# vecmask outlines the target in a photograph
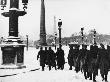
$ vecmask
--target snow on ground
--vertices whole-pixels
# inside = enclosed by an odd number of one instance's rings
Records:
[[[0,82],[93,82],[89,80],[85,80],[83,74],[81,72],[77,73],[74,71],[74,67],[73,70],[69,71],[71,70],[67,70],[69,69],[68,63],[65,64],[65,66],[64,70],[58,70],[56,71],[53,67],[51,71],[49,71],[47,66],[45,67],[45,71],[41,71],[41,67],[39,65],[39,60],[36,60],[37,54],[39,50],[40,49],[30,48],[29,49],[27,52],[25,48],[24,55],[24,64],[26,67],[27,68],[19,69],[0,69]],[[63,46],[63,48],[65,52],[65,56],[66,62],[68,61],[67,58],[68,53],[69,49],[69,47],[67,46]],[[101,82],[101,77],[99,73],[99,76],[96,78],[98,82]],[[1,77],[4,75],[6,75],[6,77]],[[109,77],[108,80],[110,82],[110,78]],[[108,76],[108,77],[110,76],[110,72]],[[38,69],[40,70],[35,70]],[[1,51],[0,53],[1,55]]]

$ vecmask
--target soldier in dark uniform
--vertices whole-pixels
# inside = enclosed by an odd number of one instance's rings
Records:
[[[107,45],[107,53],[109,57],[109,63],[110,61],[110,45]],[[109,70],[110,68],[110,62],[109,64]]]
[[[45,50],[44,52],[43,47],[41,47],[39,53],[38,51],[37,59],[37,61],[39,57],[40,59],[40,66],[42,66],[42,71],[44,71],[45,63],[46,55],[45,54]]]
[[[98,75],[98,58],[97,60],[98,54],[98,48],[97,44],[92,45],[90,46],[90,50],[88,58],[88,78],[89,76],[91,81],[92,79],[92,74],[93,76],[93,81],[96,81],[96,75]]]
[[[80,49],[79,55],[78,58],[79,63],[80,61],[80,66],[81,72],[83,69],[84,73],[85,79],[87,79],[87,63],[85,62],[88,50],[87,49],[87,45],[86,44],[82,44],[82,49]]]
[[[85,74],[85,79],[89,78],[89,74],[88,70],[90,65],[91,59],[90,50],[87,50],[85,58],[85,65],[84,63],[83,69],[85,73],[84,76]]]
[[[72,70],[72,66],[74,66],[73,55],[73,46],[69,46],[70,50],[69,49],[68,59],[68,63],[70,67],[69,70]]]
[[[46,54],[45,59],[45,64],[48,65],[48,61],[47,58],[48,54],[47,45],[45,48],[45,56]]]
[[[89,78],[88,77],[88,64],[89,60],[88,62],[90,55],[89,54],[89,50],[87,49],[87,45],[84,45],[84,49],[81,49],[83,50],[79,53],[81,54],[82,53],[83,54],[82,61],[83,59],[82,65],[82,69],[84,72],[85,79]],[[82,45],[82,47],[83,47],[83,46]]]
[[[57,55],[57,63],[58,69],[59,69],[63,70],[64,68],[65,61],[64,54],[64,50],[57,48],[56,57]]]
[[[69,70],[72,70],[72,66],[75,66],[76,65],[76,61],[79,51],[79,45],[77,44],[69,44],[70,50],[69,49],[68,59],[68,63],[70,67]],[[73,48],[74,48],[74,49],[73,50]]]
[[[53,50],[52,51],[51,47],[49,47],[47,58],[49,69],[50,71],[51,69],[51,67],[55,67],[55,71],[56,69],[56,65],[55,58],[56,60],[55,55],[55,54]]]
[[[79,53],[79,49],[80,45],[76,44],[78,45],[74,46],[74,52],[73,50],[74,54],[74,58],[76,64],[76,60],[78,57]],[[75,67],[75,64],[74,65]]]
[[[56,61],[57,57],[55,52],[53,51],[54,52],[52,56],[52,66],[56,68],[54,69],[57,70],[56,63]]]
[[[98,57],[99,61],[99,65],[100,73],[103,79],[103,80],[107,81],[107,77],[109,68],[109,56],[106,50],[107,49],[105,49],[103,44],[100,44],[101,48],[100,48],[98,53],[99,57],[98,55],[99,59]]]

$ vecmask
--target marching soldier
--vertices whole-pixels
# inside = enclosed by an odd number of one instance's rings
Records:
[[[70,50],[69,49],[68,59],[68,63],[70,67],[69,70],[72,70],[72,66],[76,66],[76,61],[79,51],[79,45],[77,44],[69,44]],[[74,49],[73,50],[73,48],[74,48]]]
[[[88,62],[88,78],[89,76],[91,81],[92,79],[92,77],[94,82],[96,81],[96,75],[98,75],[98,57],[97,59],[98,55],[98,48],[97,44],[93,44],[95,45],[91,45],[90,48],[89,56],[88,59],[89,57]],[[93,74],[93,78],[92,76]]]
[[[48,51],[47,58],[47,64],[49,67],[49,71],[50,71],[52,66],[55,67],[56,70],[56,64],[54,56],[55,58],[54,54],[55,56],[55,54],[53,50],[52,50],[50,46]]]
[[[56,57],[57,55],[57,63],[58,69],[59,69],[63,70],[64,68],[65,61],[64,54],[64,50],[57,48]]]
[[[92,78],[92,75],[91,77],[90,74],[92,74],[91,71],[89,75],[89,73],[89,69],[91,64],[90,65],[91,61],[91,57],[90,50],[87,50],[86,56],[85,57],[85,61],[84,70],[85,74],[83,75],[85,75],[85,79],[89,78],[90,77]]]
[[[48,51],[46,46],[45,48],[45,56],[46,54],[45,59],[45,64],[48,65],[48,59],[47,61]]]
[[[78,45],[74,46],[74,52],[73,50],[74,54],[74,66],[76,66],[76,61],[78,57],[79,53],[79,49],[80,45],[76,44]]]
[[[38,52],[37,59],[37,61],[39,57],[40,59],[40,66],[42,67],[42,71],[44,71],[45,63],[46,55],[45,54],[45,50],[44,52],[43,47],[40,47],[40,51]]]
[[[107,45],[107,53],[109,57],[109,63],[110,61],[110,45]],[[110,62],[109,64],[109,70],[110,68]]]
[[[90,57],[89,52],[89,50],[87,50],[87,45],[84,45],[84,50],[83,48],[81,53],[83,54],[82,61],[83,59],[82,64],[82,68],[84,72],[85,79],[87,79],[88,75],[88,58]],[[83,46],[82,45],[82,47],[83,47]]]
[[[80,49],[79,55],[78,58],[79,63],[80,61],[80,66],[81,72],[83,69],[84,73],[85,79],[87,79],[87,63],[85,62],[88,50],[87,49],[87,45],[86,44],[82,44],[82,49]]]
[[[100,73],[103,79],[103,80],[107,81],[107,77],[109,68],[109,56],[106,50],[107,49],[105,49],[103,44],[100,44],[101,48],[99,50],[99,54],[98,52],[99,58],[98,57],[99,61],[99,65]]]
[[[73,55],[73,46],[70,46],[70,48],[68,56],[68,63],[70,67],[69,70],[72,70],[72,66],[74,66]]]

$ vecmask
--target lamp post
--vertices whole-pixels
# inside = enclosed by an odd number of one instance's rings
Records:
[[[94,38],[93,36],[94,40],[94,46],[96,43],[96,30],[94,29],[93,33],[94,31]]]
[[[61,51],[61,45],[62,47],[61,42],[61,27],[62,23],[61,19],[59,19],[58,24],[59,29],[58,27],[59,33],[59,48]]]
[[[56,49],[56,45],[57,33],[55,33],[55,51]]]
[[[1,10],[4,10],[4,6],[5,8],[7,4],[7,1],[10,1],[10,7],[8,12],[4,12],[1,14],[5,17],[9,17],[9,34],[8,38],[3,42],[5,43],[0,45],[1,46],[2,54],[2,65],[8,65],[13,64],[19,67],[20,66],[22,66],[24,62],[24,48],[25,44],[23,44],[23,42],[18,35],[19,31],[18,33],[18,20],[19,16],[24,16],[27,12],[26,13],[25,9],[27,9],[27,6],[28,0],[22,0],[23,5],[24,5],[23,9],[25,10],[24,11],[20,11],[19,6],[19,0],[0,0],[1,4],[0,4],[2,8]]]
[[[81,28],[81,31],[82,43],[83,44],[84,37],[83,32],[84,28]]]
[[[1,39],[1,43],[3,43],[4,38],[2,36]]]
[[[26,47],[28,52],[28,35],[26,35],[27,43],[26,41],[27,46]]]

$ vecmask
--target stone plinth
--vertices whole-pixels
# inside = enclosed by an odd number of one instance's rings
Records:
[[[13,37],[10,38],[10,37],[5,41],[3,41],[5,42],[0,45],[1,46],[2,56],[2,65],[9,65],[12,66],[10,65],[22,66],[24,62],[24,48],[25,46],[20,39],[21,38],[15,37],[11,38]]]

